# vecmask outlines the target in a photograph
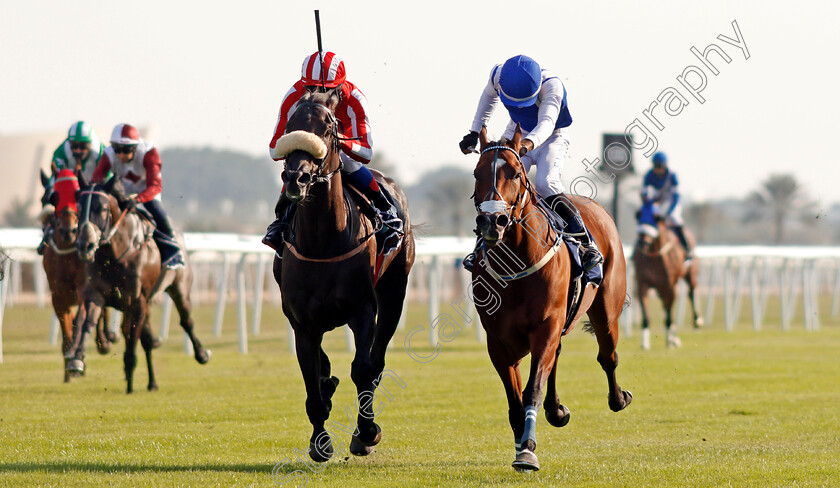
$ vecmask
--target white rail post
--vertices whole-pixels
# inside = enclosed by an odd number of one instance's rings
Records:
[[[836,272],[834,281],[832,301],[831,310],[831,317],[837,317],[840,313],[840,259],[834,260],[835,264]]]
[[[219,277],[218,290],[214,328],[213,334],[217,337],[221,336],[227,291],[228,271],[228,253],[222,253],[223,259],[221,267],[221,272]]]
[[[437,255],[433,255],[429,265],[429,307],[428,320],[430,335],[430,344],[433,348],[438,344],[437,337],[437,331],[432,327],[439,313],[440,293],[440,278],[441,272],[439,259]]]
[[[38,308],[43,308],[46,303],[47,279],[46,274],[41,261],[35,260],[33,263],[34,289],[36,296],[36,304]]]
[[[11,259],[7,259],[5,263],[0,264],[5,268],[2,274],[6,277],[0,282],[0,363],[3,363],[3,326],[4,314],[7,301],[7,297],[9,284],[10,264]]]
[[[57,345],[57,340],[59,332],[59,320],[57,316],[53,313],[50,326],[50,330],[48,340],[49,340],[49,344],[54,346]]]
[[[715,289],[717,285],[716,280],[716,273],[718,266],[718,262],[715,258],[709,267],[709,273],[707,297],[705,319],[707,327],[711,325],[713,321],[713,317],[715,301]]]
[[[242,354],[248,354],[248,348],[246,306],[245,264],[248,255],[243,252],[237,266],[236,278],[237,288],[237,319],[239,342],[239,352]]]
[[[261,314],[263,303],[263,295],[265,283],[266,267],[266,254],[260,253],[258,256],[258,261],[256,267],[254,297],[254,305],[252,321],[252,333],[255,337],[259,335],[261,322]]]

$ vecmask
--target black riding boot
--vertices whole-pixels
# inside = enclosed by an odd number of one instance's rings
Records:
[[[683,226],[673,226],[672,229],[675,234],[686,252],[685,261],[690,261],[693,257],[693,249],[689,245],[686,237],[684,231]]]
[[[579,211],[571,201],[566,194],[555,194],[544,199],[548,205],[566,224],[566,232],[575,236],[580,242],[584,250],[582,261],[584,272],[588,272],[603,261],[603,257],[591,240]]]
[[[403,233],[403,223],[400,219],[395,205],[391,196],[383,185],[379,185],[379,191],[375,192],[368,187],[364,191],[365,193],[375,206],[383,225],[382,231],[389,229],[397,233]]]
[[[177,269],[185,266],[185,262],[181,252],[181,248],[175,237],[175,233],[170,221],[159,200],[151,200],[142,204],[142,207],[151,214],[156,227],[154,232],[153,237],[158,246],[160,252],[162,265],[166,268],[171,269]]]
[[[484,243],[483,238],[479,235],[476,239],[475,247],[473,251],[464,257],[462,264],[464,268],[468,271],[472,272],[474,267],[476,257],[480,249],[483,247]]]
[[[288,223],[288,211],[292,203],[285,195],[284,191],[278,199],[275,208],[275,219],[267,228],[266,234],[262,240],[262,243],[268,246],[277,252],[281,254],[284,241],[284,233]]]

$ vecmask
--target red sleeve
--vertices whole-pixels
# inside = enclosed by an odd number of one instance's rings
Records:
[[[353,140],[342,141],[342,150],[351,158],[364,164],[369,163],[372,157],[372,142],[370,122],[366,112],[368,105],[367,99],[359,89],[350,83],[346,81],[347,91],[343,95],[343,104],[346,99],[346,112],[350,122],[349,126],[344,128],[344,136]]]
[[[150,201],[156,196],[161,193],[162,187],[161,170],[161,160],[157,148],[153,148],[145,154],[143,162],[146,172],[146,189],[137,196],[137,202],[144,203]]]
[[[270,142],[270,152],[269,152],[273,159],[273,150],[278,139],[284,134],[290,110],[293,105],[302,97],[305,92],[305,89],[302,83],[299,81],[294,84],[284,97],[279,110],[278,118],[272,138]]]
[[[101,183],[110,170],[111,166],[110,161],[106,153],[103,153],[93,173],[92,178],[92,182],[97,183]]]

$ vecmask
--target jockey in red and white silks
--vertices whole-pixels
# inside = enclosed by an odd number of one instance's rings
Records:
[[[566,89],[557,75],[550,71],[541,69],[537,62],[527,56],[519,55],[508,59],[505,63],[494,66],[480,98],[470,131],[459,144],[461,150],[465,155],[473,151],[478,141],[478,132],[489,120],[499,101],[507,109],[510,119],[502,139],[511,139],[518,123],[523,135],[520,151],[521,160],[526,172],[534,165],[538,168],[534,185],[539,195],[567,224],[566,231],[578,237],[584,249],[583,266],[588,271],[604,260],[589,236],[579,212],[565,194],[561,178],[561,173],[570,145],[569,130],[572,120],[568,106]],[[475,253],[471,253],[464,261],[465,268],[471,268]]]
[[[111,133],[110,146],[106,148],[93,174],[92,182],[103,182],[110,171],[120,179],[129,198],[121,204],[124,210],[140,204],[152,215],[156,226],[155,238],[161,253],[161,260],[165,267],[174,268],[184,267],[184,261],[171,224],[161,204],[162,178],[160,153],[154,144],[141,138],[137,128],[128,124],[118,124]]]
[[[276,142],[285,134],[287,122],[296,109],[298,102],[308,90],[334,89],[340,94],[340,101],[335,110],[335,116],[340,122],[343,130],[339,144],[343,166],[342,175],[346,181],[366,195],[376,207],[385,228],[402,233],[402,221],[398,218],[390,196],[385,188],[379,186],[372,174],[364,165],[369,163],[373,155],[372,148],[373,142],[370,122],[367,114],[368,102],[361,90],[346,79],[344,61],[333,52],[326,51],[313,53],[305,58],[302,64],[301,77],[289,90],[282,100],[274,132],[269,145],[270,156],[276,161],[283,159],[275,154]],[[276,219],[268,228],[263,242],[277,251],[284,240],[282,234],[285,225],[285,217],[289,202],[284,197],[285,191],[279,199],[275,208]]]

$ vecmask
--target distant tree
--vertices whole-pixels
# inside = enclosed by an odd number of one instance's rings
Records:
[[[425,219],[430,228],[431,233],[441,235],[468,235],[474,227],[475,209],[470,197],[474,190],[474,180],[472,174],[468,171],[458,167],[448,166],[425,174],[420,178],[419,182],[408,189],[409,199],[412,205],[413,216],[415,211],[421,219]]]
[[[707,240],[708,230],[720,220],[720,212],[712,202],[704,202],[689,205],[686,210],[686,220],[699,243]]]
[[[785,236],[784,229],[787,220],[794,217],[800,218],[804,221],[811,223],[812,219],[803,219],[810,214],[815,214],[816,203],[808,194],[805,188],[790,174],[773,174],[761,183],[760,187],[748,196],[747,201],[751,211],[747,214],[746,222],[758,218],[771,220],[773,227],[774,244],[779,244],[783,242]]]
[[[15,197],[10,208],[5,212],[3,218],[4,224],[10,227],[27,227],[35,225],[35,219],[29,212],[30,202],[25,202]]]

